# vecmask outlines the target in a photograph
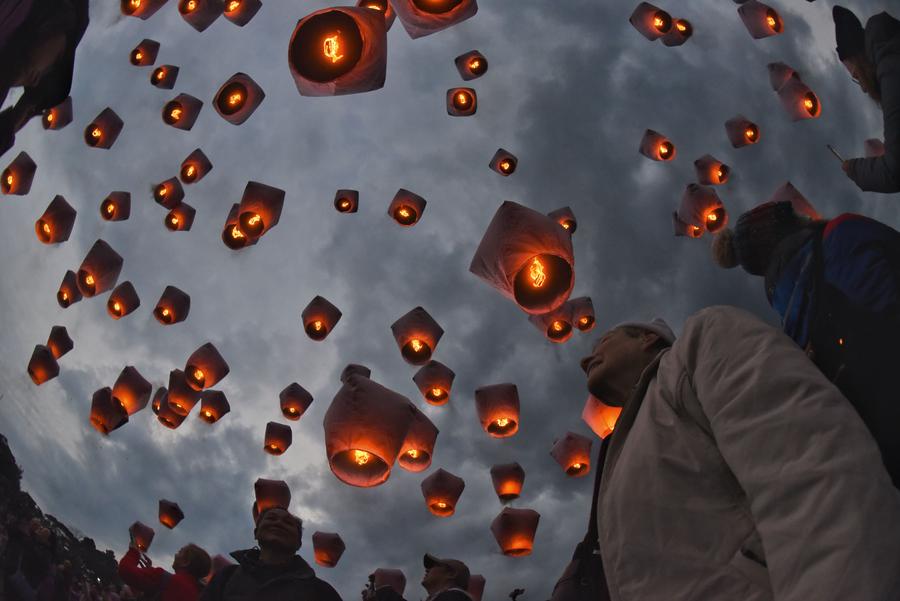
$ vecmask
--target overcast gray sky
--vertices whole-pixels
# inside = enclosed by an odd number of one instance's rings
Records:
[[[593,436],[579,417],[587,392],[577,363],[603,329],[625,319],[663,316],[679,331],[684,318],[708,304],[738,304],[775,323],[760,281],[739,270],[721,271],[709,261],[709,239],[674,238],[670,220],[698,157],[709,152],[733,167],[732,180],[718,191],[733,219],[789,180],[828,217],[850,210],[900,225],[896,199],[858,192],[823,145],[831,142],[847,157],[860,156],[865,138],[881,137],[881,113],[850,80],[835,56],[830,2],[772,1],[785,18],[784,35],[753,41],[729,0],[664,1],[657,5],[693,22],[696,35],[681,48],[649,42],[627,23],[636,2],[588,0],[484,0],[476,17],[438,34],[411,41],[398,21],[389,33],[387,85],[377,92],[333,98],[299,97],[285,59],[296,20],[328,4],[318,1],[269,0],[244,29],[222,18],[201,34],[182,21],[173,0],[148,21],[120,18],[117,2],[92,1],[91,24],[78,51],[74,89],[75,121],[60,132],[44,132],[37,120],[25,127],[3,165],[24,149],[39,165],[30,195],[2,198],[0,304],[4,313],[0,369],[0,426],[24,470],[24,484],[43,508],[121,555],[134,519],[158,530],[150,555],[162,566],[186,542],[196,542],[215,554],[252,546],[252,483],[259,477],[286,479],[294,491],[293,509],[306,523],[302,555],[312,563],[312,531],[339,531],[348,548],[336,569],[316,568],[347,599],[355,599],[374,567],[401,567],[408,577],[406,598],[421,599],[422,553],[459,558],[487,578],[486,599],[504,598],[515,586],[527,589],[525,600],[545,600],[587,527],[591,478],[568,479],[549,454],[553,441],[569,430]],[[590,295],[597,311],[598,329],[560,346],[546,341],[515,306],[467,271],[469,262],[492,215],[504,199],[546,212],[569,204],[577,215],[575,296]],[[432,469],[419,475],[396,469],[386,484],[369,490],[345,486],[330,473],[324,451],[322,419],[349,361],[369,365],[375,380],[415,400],[440,429]],[[215,344],[232,367],[222,384],[233,411],[212,428],[193,415],[175,432],[160,426],[148,408],[105,439],[89,426],[88,415],[92,391],[112,384],[123,366],[133,365],[157,387],[207,340]],[[424,406],[391,335],[390,323],[419,304],[446,330],[434,357],[457,372],[452,401],[445,408]],[[65,270],[76,268],[97,238],[107,240],[126,260],[119,281],[132,280],[143,304],[118,323],[105,315],[105,295],[61,310],[54,297]],[[502,556],[488,528],[501,506],[491,488],[489,467],[516,460],[527,471],[523,496],[512,505],[541,512],[534,553],[522,559]],[[234,254],[218,238],[227,213],[250,179],[281,188],[287,192],[282,221],[254,247]],[[185,192],[197,215],[191,232],[169,233],[149,186],[176,174],[181,161],[198,146],[212,159],[213,172]],[[517,383],[522,403],[521,429],[511,439],[490,439],[479,427],[472,394],[476,387],[503,382]],[[769,85],[766,64],[774,60],[791,64],[822,99],[820,119],[792,124]],[[280,420],[277,393],[293,380],[311,391],[316,401],[293,429],[294,445],[280,458],[262,452],[265,423]],[[220,84],[241,70],[261,84],[267,98],[246,123],[236,128],[218,116],[209,103]],[[480,98],[477,116],[457,119],[445,114],[445,91],[462,83],[451,59],[473,48],[487,56],[490,71],[472,84]],[[76,344],[54,381],[35,388],[24,371],[34,345],[45,341],[52,325],[65,325]],[[428,513],[418,484],[439,467],[467,481],[455,516],[443,520]],[[79,210],[71,240],[54,248],[38,243],[32,225],[57,193]],[[162,43],[157,61],[182,68],[174,91],[157,90],[148,84],[150,69],[130,66],[128,52],[145,37]],[[341,308],[344,317],[326,342],[311,342],[300,327],[300,310],[317,294]],[[84,126],[107,105],[124,118],[124,130],[111,151],[88,149],[81,138]],[[180,325],[161,327],[150,311],[167,284],[186,290],[193,300],[189,318]],[[178,131],[161,123],[161,106],[181,91],[205,102],[192,132]],[[429,201],[420,224],[405,230],[384,213],[401,186]],[[756,121],[763,132],[759,145],[734,151],[722,124],[739,112]],[[653,163],[637,153],[647,127],[670,136],[679,154],[672,164]],[[113,189],[132,192],[132,215],[126,222],[101,222],[98,203]],[[170,532],[156,520],[158,499],[177,500],[187,518]],[[518,171],[506,179],[486,167],[498,146],[519,156]],[[336,188],[360,190],[360,212],[341,216],[331,206]],[[846,0],[863,19],[891,3]]]

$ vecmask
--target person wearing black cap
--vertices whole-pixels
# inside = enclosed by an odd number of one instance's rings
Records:
[[[423,560],[425,572],[422,583],[428,594],[426,601],[473,601],[467,590],[470,577],[470,572],[467,566],[461,561],[454,559],[442,559],[429,554],[425,554]]]
[[[833,10],[836,33],[838,56],[855,83],[882,108],[884,119],[884,141],[885,153],[879,157],[849,159],[843,163],[844,172],[863,190],[886,193],[900,192],[900,22],[886,12],[870,17],[864,29],[858,18],[849,10],[836,5]]]

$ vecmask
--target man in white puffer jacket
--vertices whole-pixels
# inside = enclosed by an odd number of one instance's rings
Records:
[[[626,324],[606,333],[583,363],[590,392],[606,404],[624,407],[608,446],[598,504],[599,543],[612,601],[900,601],[900,493],[892,485],[874,441],[852,406],[788,337],[746,312],[728,306],[705,309],[688,319],[677,342],[663,321]]]

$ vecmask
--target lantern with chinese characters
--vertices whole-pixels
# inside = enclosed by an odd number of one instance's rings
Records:
[[[124,127],[124,123],[121,119],[111,108],[107,107],[84,129],[84,138],[85,142],[89,147],[101,149],[108,149],[112,147]]]
[[[225,7],[223,0],[179,0],[178,9],[183,19],[197,31],[201,32],[208,28],[223,12]]]
[[[271,508],[276,508],[289,509],[292,495],[289,487],[286,482],[279,480],[273,480],[260,478],[254,483],[255,501],[254,505],[258,513],[262,513]]]
[[[265,94],[261,87],[249,76],[240,72],[235,74],[220,87],[214,98],[213,105],[217,113],[228,122],[238,126],[246,121],[254,112],[265,98]]]
[[[43,214],[35,223],[35,232],[38,240],[45,244],[55,244],[67,241],[74,226],[77,212],[62,196],[56,195]]]
[[[478,417],[485,432],[495,438],[503,438],[513,436],[519,429],[519,398],[516,385],[509,383],[481,387],[475,391],[475,400]]]
[[[366,487],[376,486],[386,481],[401,450],[414,417],[410,400],[378,384],[367,377],[365,368],[348,366],[342,375],[343,385],[334,398],[324,417],[325,445],[330,468],[338,479],[351,486]]]
[[[507,507],[492,521],[491,530],[503,554],[512,557],[519,557],[531,554],[540,516],[538,512],[530,509],[515,509]]]
[[[864,145],[864,153],[867,158],[875,158],[884,156],[885,152],[885,148],[883,140],[874,138],[865,140]]]
[[[456,116],[461,117],[474,115],[477,110],[477,96],[474,88],[458,87],[447,90],[446,99],[447,111],[450,116]]]
[[[59,366],[50,348],[44,345],[36,345],[27,367],[27,371],[32,380],[36,385],[40,385],[58,376],[59,372]]]
[[[129,416],[145,408],[149,402],[152,391],[152,386],[138,371],[134,366],[126,366],[117,378],[112,390],[112,399],[124,409]]]
[[[569,477],[581,477],[587,475],[590,470],[590,457],[592,441],[586,437],[572,432],[567,432],[564,437],[555,441],[550,453]]]
[[[661,41],[665,46],[672,47],[683,45],[693,35],[693,25],[686,19],[679,18],[674,20],[673,24],[669,32],[662,36]]]
[[[666,162],[673,160],[676,155],[676,150],[674,145],[666,136],[647,128],[641,141],[639,150],[641,154],[652,160]]]
[[[5,195],[26,195],[30,190],[33,181],[37,166],[27,153],[23,152],[19,153],[15,159],[5,168],[0,176],[0,190]]]
[[[154,414],[158,415],[160,413],[162,406],[168,406],[167,387],[159,387],[154,394],[151,403],[151,408]]]
[[[400,467],[411,472],[422,472],[431,465],[435,444],[439,431],[427,416],[416,407],[412,406],[414,417],[401,450],[398,460]]]
[[[366,92],[379,89],[384,85],[386,70],[387,46],[385,13],[366,8],[350,7],[335,7],[317,11],[305,17],[298,22],[290,41],[288,57],[290,70],[300,94],[306,96],[331,96]]]
[[[260,9],[262,5],[261,0],[225,0],[224,17],[236,25],[242,27],[250,21]]]
[[[427,201],[422,197],[405,189],[401,188],[394,197],[388,208],[388,215],[392,217],[397,223],[403,226],[408,227],[415,225],[420,219],[426,207]]]
[[[77,285],[77,277],[74,271],[68,270],[65,275],[57,293],[57,301],[61,308],[67,308],[72,304],[82,300],[82,295]]]
[[[209,424],[215,423],[225,415],[230,412],[230,405],[224,393],[217,390],[205,390],[200,394],[201,405],[199,415],[200,419]]]
[[[685,224],[690,230],[686,235],[693,237],[698,237],[707,232],[714,234],[724,228],[728,221],[728,215],[721,200],[713,188],[693,183],[687,185],[682,197],[680,208],[675,213],[673,218],[678,222]]]
[[[487,72],[488,68],[488,61],[478,50],[473,50],[456,57],[454,60],[456,67],[463,80],[467,81],[479,78]]]
[[[143,20],[148,19],[165,4],[169,0],[120,0],[120,6],[121,14],[125,16],[137,17]]]
[[[447,366],[439,362],[431,360],[418,370],[412,378],[428,404],[438,406],[446,404],[449,400],[453,382],[456,374]]]
[[[283,190],[250,180],[245,188],[239,208],[238,223],[241,232],[251,239],[258,239],[278,223],[280,218],[284,202],[285,194]]]
[[[285,418],[294,421],[299,420],[314,400],[312,395],[295,381],[282,390],[279,395],[279,403],[282,414]]]
[[[500,148],[495,153],[488,166],[494,171],[504,176],[508,176],[515,172],[517,165],[517,158],[506,150]]]
[[[500,464],[492,466],[490,471],[493,487],[500,501],[504,503],[517,499],[520,495],[524,484],[525,474],[524,469],[517,463],[511,463],[509,464]]]
[[[196,211],[193,207],[186,203],[182,202],[168,212],[164,219],[164,224],[167,229],[171,231],[190,231],[195,217]]]
[[[574,326],[580,331],[587,332],[593,329],[595,325],[595,315],[592,298],[584,296],[568,300]]]
[[[768,63],[767,67],[769,74],[770,85],[776,93],[793,77],[800,78],[799,74],[790,66],[782,62]]]
[[[153,310],[153,314],[157,321],[163,325],[170,325],[178,323],[185,320],[189,314],[190,306],[190,296],[176,287],[172,286],[167,286]]]
[[[168,407],[177,414],[181,416],[187,416],[200,399],[199,394],[188,385],[184,372],[178,369],[175,369],[170,372],[167,394]]]
[[[818,118],[821,114],[821,104],[817,95],[804,83],[796,76],[792,76],[778,91],[778,96],[783,106],[790,116],[793,121]]]
[[[104,240],[100,239],[95,242],[81,264],[77,273],[77,285],[82,295],[89,298],[102,293],[114,287],[124,262],[123,258]]]
[[[42,125],[45,130],[58,130],[63,128],[73,121],[73,109],[71,96],[68,96],[64,101],[57,105],[43,111],[42,120]]]
[[[481,601],[486,583],[484,576],[479,574],[472,574],[469,579],[469,583],[466,590],[473,601]]]
[[[574,285],[574,256],[571,235],[553,219],[516,203],[505,201],[495,214],[482,239],[470,265],[469,270],[516,303],[522,309],[530,314],[542,314],[554,310],[567,300]]]
[[[158,55],[160,44],[154,40],[144,39],[133,49],[129,55],[129,60],[132,65],[141,67],[146,66],[150,66],[154,64]]]
[[[180,415],[171,408],[166,401],[160,407],[157,417],[158,422],[170,429],[176,429],[186,420],[187,416],[185,415]]]
[[[198,182],[212,170],[213,165],[201,149],[197,148],[182,162],[179,174],[181,181],[185,184],[190,184]]]
[[[178,179],[174,177],[157,184],[153,187],[153,195],[156,202],[165,208],[169,209],[173,209],[183,202],[185,195],[183,187]]]
[[[821,215],[807,198],[794,187],[792,183],[788,181],[778,188],[768,200],[769,203],[786,202],[791,202],[793,209],[795,213],[817,221],[823,219]]]
[[[443,330],[437,322],[432,318],[424,308],[416,307],[401,317],[391,325],[392,333],[404,359],[412,365],[423,365],[429,361],[439,341],[443,334]]]
[[[629,21],[638,32],[650,41],[656,40],[670,32],[673,27],[673,20],[669,13],[647,2],[641,2],[635,9],[629,19]]]
[[[117,320],[135,311],[140,305],[140,300],[136,291],[133,285],[130,281],[125,281],[118,285],[112,292],[107,302],[107,312],[113,319]]]
[[[711,155],[707,154],[694,161],[695,170],[698,181],[701,185],[719,185],[724,184],[728,181],[730,174],[730,167],[717,159]]]
[[[292,443],[292,431],[290,426],[273,422],[268,422],[265,431],[265,437],[264,450],[271,455],[282,455]]]
[[[476,0],[390,0],[400,20],[410,37],[414,39],[432,34],[457,24],[475,15],[478,9]]]
[[[63,326],[53,326],[49,335],[48,340],[46,345],[55,359],[59,359],[74,348],[74,343],[68,334],[67,329]]]
[[[358,211],[359,201],[359,192],[355,190],[341,189],[336,192],[334,200],[334,206],[337,211],[341,213],[355,213]]]
[[[405,589],[406,579],[402,571],[398,569],[378,568],[373,572],[373,586],[376,590],[385,587],[389,587],[402,597]]]
[[[208,342],[200,347],[191,354],[186,363],[185,370],[188,385],[197,392],[213,386],[219,382],[229,373],[230,369],[227,363],[213,344]]]
[[[784,32],[784,23],[782,17],[771,7],[763,3],[756,0],[749,0],[738,7],[738,12],[744,24],[751,36],[755,39],[759,39],[776,35]]]
[[[439,469],[422,481],[421,488],[428,508],[431,513],[439,517],[448,517],[453,515],[458,501],[465,487],[464,480],[443,469]]]
[[[571,311],[571,307],[568,302],[555,309],[545,314],[529,316],[529,321],[551,341],[557,343],[563,343],[570,339],[574,332]]]
[[[375,11],[383,15],[385,22],[386,31],[391,29],[396,17],[396,14],[390,0],[358,0],[356,7],[364,8]]]
[[[107,435],[114,430],[122,426],[129,421],[127,410],[113,398],[111,389],[108,386],[97,391],[93,394],[89,419],[92,426],[103,435]]]
[[[106,221],[122,221],[127,220],[130,216],[131,200],[131,196],[129,192],[121,191],[113,191],[100,203],[100,217]]]
[[[173,89],[177,79],[179,71],[179,67],[172,65],[165,64],[158,67],[151,72],[150,80],[152,86],[162,89]]]
[[[577,230],[577,221],[573,211],[570,207],[566,206],[548,213],[548,216],[555,221],[561,226],[571,235]]]
[[[132,540],[137,548],[142,552],[146,553],[149,549],[155,534],[154,530],[150,527],[138,521],[130,525],[129,532]]]
[[[304,309],[301,314],[301,318],[305,332],[313,341],[322,341],[329,335],[340,319],[342,315],[340,310],[326,299],[320,296],[315,296]]]
[[[582,418],[595,434],[602,439],[610,435],[613,431],[617,421],[622,411],[621,407],[616,407],[605,404],[591,394],[588,398],[583,409]]]
[[[258,238],[251,238],[245,235],[241,230],[239,222],[240,204],[234,203],[231,208],[222,231],[222,242],[232,250],[239,250],[244,247],[254,245],[258,242]]]
[[[175,528],[180,521],[184,519],[184,514],[178,504],[164,499],[159,501],[159,519],[162,524],[168,528],[171,529]]]
[[[180,94],[165,104],[162,111],[162,118],[164,123],[180,130],[188,131],[192,128],[198,117],[204,103],[197,98],[187,94]]]
[[[734,148],[740,148],[758,143],[760,136],[760,131],[757,125],[742,115],[738,115],[728,120],[725,124],[726,132],[730,142]]]
[[[332,568],[336,566],[346,548],[344,543],[340,536],[336,533],[315,532],[312,537],[315,561],[320,566]]]

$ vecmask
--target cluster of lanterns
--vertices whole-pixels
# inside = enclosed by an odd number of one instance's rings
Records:
[[[74,343],[69,336],[67,330],[64,326],[54,326],[45,345],[36,345],[28,364],[27,371],[32,380],[36,385],[40,385],[58,376],[60,369],[57,360],[74,348]]]
[[[771,86],[778,96],[784,108],[793,121],[797,121],[818,118],[821,114],[821,103],[818,97],[803,81],[799,73],[789,66],[781,62],[768,64]]]
[[[685,43],[693,34],[693,26],[688,20],[680,18],[674,18],[667,12],[647,2],[641,2],[634,10],[629,20],[635,29],[650,41],[661,40],[665,46],[679,46]]]
[[[233,205],[226,220],[222,235],[222,239],[226,246],[234,250],[239,250],[247,246],[256,244],[262,236],[278,223],[283,209],[285,194],[283,190],[257,182],[250,181],[245,188],[241,201]]]

